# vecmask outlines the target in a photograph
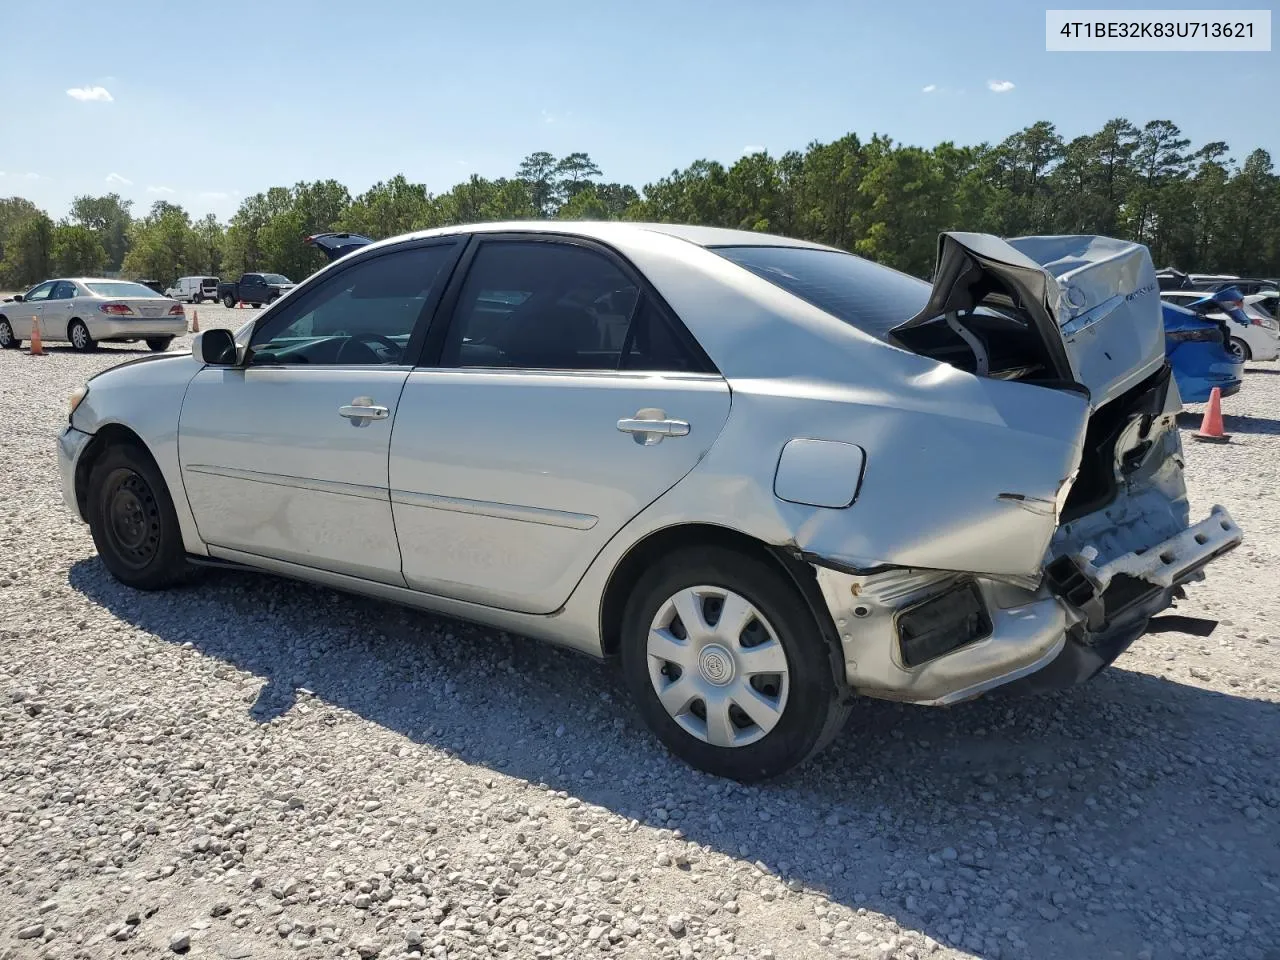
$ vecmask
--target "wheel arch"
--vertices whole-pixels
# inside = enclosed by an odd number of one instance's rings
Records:
[[[712,545],[723,546],[763,560],[784,576],[802,596],[827,644],[834,674],[839,684],[843,685],[845,673],[841,646],[836,628],[822,595],[812,566],[784,548],[763,541],[734,529],[714,524],[688,523],[663,528],[648,534],[630,547],[615,566],[608,579],[601,601],[599,626],[602,650],[606,657],[616,657],[620,647],[623,613],[633,585],[646,569],[662,557],[680,549]]]
[[[116,422],[110,422],[100,427],[77,460],[75,474],[75,493],[78,507],[82,517],[87,517],[86,510],[89,478],[95,464],[107,450],[114,446],[126,445],[135,447],[147,457],[163,477],[158,460],[142,438],[133,429]]]

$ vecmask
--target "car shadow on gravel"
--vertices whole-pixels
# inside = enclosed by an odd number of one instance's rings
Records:
[[[117,585],[95,558],[72,565],[72,587],[134,627],[264,679],[250,714],[260,724],[287,713],[301,697],[346,710],[409,739],[515,778],[548,786],[656,828],[678,828],[687,839],[857,909],[864,907],[980,957],[1134,957],[1147,948],[1163,956],[1191,909],[1205,935],[1236,948],[1270,948],[1273,894],[1280,886],[1280,854],[1274,822],[1280,802],[1280,705],[1117,668],[1074,690],[1035,699],[988,698],[945,710],[869,701],[859,705],[841,738],[803,770],[776,784],[747,787],[700,774],[670,757],[643,728],[614,671],[587,658],[533,641],[265,575],[214,571],[194,586],[160,594],[137,593]],[[1202,642],[1162,635],[1141,640],[1178,652]],[[1241,933],[1231,926],[1232,911],[1249,914],[1255,927]]]
[[[1255,434],[1262,435],[1280,435],[1280,420],[1272,418],[1230,414],[1223,413],[1223,429],[1225,433]],[[1199,429],[1204,414],[1183,410],[1176,415],[1178,425],[1185,429]]]

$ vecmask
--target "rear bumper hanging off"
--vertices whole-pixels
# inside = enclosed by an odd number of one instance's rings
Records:
[[[1095,564],[1096,555],[1063,556],[1050,564],[1040,585],[1022,585],[953,573],[897,570],[870,576],[855,576],[818,566],[818,581],[840,636],[849,686],[867,696],[944,706],[1002,687],[1021,692],[1066,686],[1089,680],[1147,631],[1151,618],[1172,605],[1185,584],[1202,578],[1204,566],[1242,543],[1243,534],[1224,507],[1215,506],[1204,520],[1153,546],[1117,556],[1103,564]]]

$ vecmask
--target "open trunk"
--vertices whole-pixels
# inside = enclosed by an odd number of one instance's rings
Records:
[[[1158,282],[1146,246],[1094,236],[1029,237],[1006,241],[986,234],[944,233],[940,238],[938,259],[929,299],[922,310],[892,331],[891,336],[902,347],[985,376],[1087,391],[1094,411],[1156,374],[1165,360]]]

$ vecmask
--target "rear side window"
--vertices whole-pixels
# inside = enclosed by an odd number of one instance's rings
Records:
[[[743,246],[739,247],[711,247],[713,251],[800,298],[872,336],[884,340],[890,330],[914,316],[926,305],[931,288],[930,284],[916,278],[851,254],[807,248],[785,247]]]
[[[484,242],[472,262],[456,306],[442,357],[442,366],[598,371],[626,369],[682,372],[704,370],[705,364],[650,297],[609,257],[596,250],[570,243],[513,240]]]

